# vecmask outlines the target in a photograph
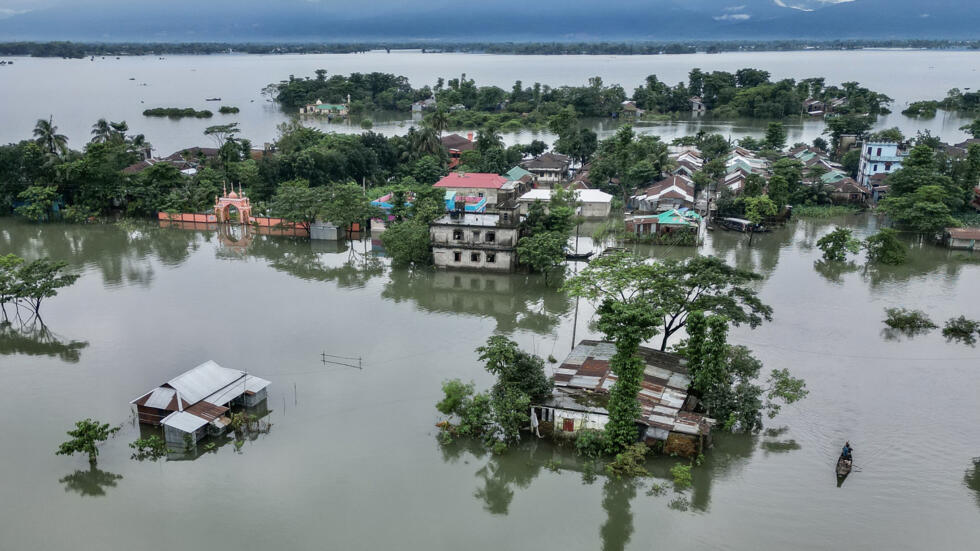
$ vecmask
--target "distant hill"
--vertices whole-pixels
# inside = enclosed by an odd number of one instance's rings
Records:
[[[945,38],[980,39],[980,0],[579,0],[486,0],[479,2],[455,0],[372,0],[361,2],[340,2],[333,0],[278,0],[273,2],[252,0],[171,0],[155,3],[112,0],[8,0],[0,10],[0,41],[35,40],[188,42],[192,41],[313,41],[322,42],[398,40],[403,41],[529,41],[720,40]]]

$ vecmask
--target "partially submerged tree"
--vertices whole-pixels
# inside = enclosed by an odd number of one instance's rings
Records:
[[[882,228],[879,232],[865,239],[863,247],[866,251],[867,259],[869,263],[876,263],[892,265],[902,264],[906,261],[908,253],[908,248],[898,237],[898,232],[890,228]]]
[[[45,259],[38,259],[30,262],[11,254],[0,257],[0,308],[5,319],[7,315],[5,305],[12,302],[18,308],[23,306],[32,311],[34,316],[39,317],[40,309],[44,299],[56,296],[59,290],[74,284],[80,276],[76,274],[63,273],[68,262]]]
[[[103,424],[88,418],[75,423],[75,428],[67,432],[71,439],[61,444],[56,452],[56,455],[72,455],[76,453],[86,453],[91,464],[95,465],[99,451],[97,446],[119,431],[121,427],[112,427],[108,424]]]
[[[857,253],[860,249],[860,241],[852,237],[852,229],[840,227],[838,226],[828,234],[820,238],[817,242],[817,246],[823,253],[823,259],[826,261],[842,262],[846,260],[848,253]]]
[[[312,188],[306,180],[298,179],[282,183],[279,187],[275,196],[269,206],[272,215],[278,217],[287,222],[298,224],[309,234],[311,224],[317,220],[326,207],[327,199],[324,190],[320,188]]]
[[[951,318],[946,322],[942,332],[943,336],[949,341],[956,340],[963,343],[971,345],[975,344],[980,333],[980,321],[969,319],[962,315],[958,317]]]
[[[910,310],[903,308],[885,308],[886,317],[883,323],[891,329],[909,336],[929,331],[938,327],[924,312],[917,310]]]

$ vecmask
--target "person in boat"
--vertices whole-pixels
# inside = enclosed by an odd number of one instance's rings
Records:
[[[853,449],[850,445],[848,440],[842,448],[841,458],[849,461],[852,460],[852,453]]]

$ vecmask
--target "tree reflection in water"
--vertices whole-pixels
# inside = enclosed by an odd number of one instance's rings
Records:
[[[65,485],[65,492],[75,492],[83,496],[94,497],[106,495],[106,488],[116,487],[117,481],[124,478],[120,475],[98,469],[93,462],[87,471],[82,470],[78,470],[61,478],[59,482]]]
[[[844,283],[843,276],[847,274],[860,271],[862,268],[852,261],[844,262],[839,262],[819,260],[814,262],[814,270],[829,282],[840,286]]]
[[[626,547],[634,531],[633,518],[630,502],[636,495],[638,482],[634,480],[609,478],[604,484],[602,505],[607,515],[606,520],[600,528],[600,534],[603,551],[621,551]]]
[[[336,282],[339,288],[363,288],[371,279],[384,275],[386,268],[382,259],[370,254],[366,241],[354,242],[312,242],[306,239],[259,235],[255,237],[248,250],[250,256],[267,260],[272,268],[304,280],[328,282]]]
[[[86,341],[66,340],[53,332],[43,323],[36,318],[30,323],[16,325],[9,321],[0,321],[0,355],[13,355],[18,354],[32,356],[40,356],[59,357],[63,362],[76,363],[80,360],[80,351],[90,344]]]
[[[980,457],[972,459],[973,463],[972,468],[967,470],[964,476],[964,482],[966,486],[974,492],[978,507],[980,504]]]

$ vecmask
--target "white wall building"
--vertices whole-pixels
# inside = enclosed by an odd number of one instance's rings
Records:
[[[877,174],[890,174],[900,169],[904,160],[907,156],[906,152],[901,150],[898,143],[892,142],[866,142],[862,145],[857,178],[858,183],[868,188],[871,188],[871,178]]]
[[[516,248],[519,237],[519,216],[513,211],[502,211],[501,213],[485,214],[453,212],[429,224],[435,266],[439,268],[453,268],[501,271],[512,271],[517,265]]]
[[[579,203],[581,216],[588,218],[601,218],[608,217],[611,211],[611,205],[613,196],[599,190],[591,189],[576,189],[571,191],[575,194],[575,199]],[[521,214],[527,215],[529,206],[536,201],[544,203],[546,213],[552,190],[539,188],[530,191],[519,198],[520,210]]]

